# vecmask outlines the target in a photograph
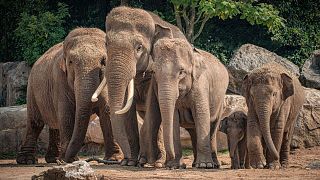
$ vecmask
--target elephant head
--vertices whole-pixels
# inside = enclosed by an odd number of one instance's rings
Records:
[[[244,112],[240,111],[236,111],[229,116],[222,120],[220,126],[220,131],[225,133],[227,135],[228,141],[229,150],[230,158],[233,159],[235,158],[236,149],[237,149],[239,143],[245,136],[246,128],[247,116]]]
[[[75,104],[75,125],[73,131],[72,138],[69,143],[65,157],[67,161],[71,161],[71,158],[75,156],[81,148],[87,129],[93,103],[91,101],[91,97],[103,78],[102,74],[105,67],[106,62],[105,39],[105,33],[99,29],[91,28],[77,28],[69,33],[63,44],[63,57],[60,63],[61,68],[66,77],[70,92],[74,92]]]
[[[202,57],[186,40],[175,38],[170,38],[170,33],[171,32],[166,32],[169,36],[165,36],[157,41],[154,46],[153,53],[154,64],[151,66],[154,73],[153,77],[156,81],[158,92],[157,91],[163,126],[164,142],[166,151],[174,154],[173,135],[173,121],[175,108],[184,97],[188,95],[192,88],[193,82],[197,81],[203,71],[206,67],[202,61]]]
[[[294,90],[292,77],[287,73],[276,72],[268,70],[267,64],[266,66],[258,69],[245,76],[242,89],[244,95],[246,99],[249,111],[253,111],[256,116],[258,120],[262,136],[270,153],[275,160],[279,160],[279,153],[275,147],[271,135],[270,129],[270,125],[271,117],[277,115],[283,103],[286,99],[294,94]],[[280,138],[279,136],[274,138]],[[250,119],[247,120],[250,121]]]

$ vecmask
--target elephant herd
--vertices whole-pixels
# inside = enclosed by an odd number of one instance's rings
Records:
[[[303,89],[296,77],[278,64],[270,63],[249,73],[243,80],[243,91],[248,107],[248,113],[235,112],[220,123],[224,107],[224,100],[229,80],[227,69],[214,55],[193,47],[177,27],[163,20],[155,14],[138,8],[116,7],[106,17],[106,32],[93,28],[77,28],[70,32],[64,41],[52,47],[40,57],[34,65],[29,76],[27,92],[27,134],[16,159],[19,164],[37,164],[36,145],[38,137],[45,124],[49,126],[49,145],[45,158],[46,162],[53,163],[58,161],[71,162],[75,161],[83,143],[91,114],[96,113],[99,117],[105,145],[105,161],[119,161],[122,166],[143,166],[148,162],[156,167],[181,168],[187,167],[182,160],[182,152],[180,140],[180,127],[186,128],[191,137],[194,156],[193,168],[219,168],[220,164],[217,158],[216,135],[219,129],[227,134],[232,168],[278,168],[287,166],[294,123],[304,100]],[[139,133],[137,122],[137,112],[145,120]]]

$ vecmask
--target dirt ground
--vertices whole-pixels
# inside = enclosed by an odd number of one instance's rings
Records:
[[[118,165],[109,165],[99,164],[95,162],[90,162],[91,165],[97,173],[104,175],[106,179],[214,179],[281,179],[320,179],[320,147],[313,148],[293,151],[290,157],[290,168],[283,170],[265,170],[267,169],[259,170],[254,169],[240,170],[230,170],[230,159],[227,154],[220,154],[219,159],[223,164],[221,169],[217,170],[206,170],[192,169],[191,165],[193,158],[192,156],[187,156],[183,159],[187,165],[187,169],[179,170],[156,169],[152,168],[122,167]],[[0,180],[7,179],[30,179],[34,175],[46,170],[55,165],[56,164],[45,164],[42,157],[37,165],[17,165],[14,160],[0,160]]]

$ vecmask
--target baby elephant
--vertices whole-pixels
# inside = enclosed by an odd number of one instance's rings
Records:
[[[240,111],[236,111],[229,116],[222,120],[220,126],[220,131],[225,133],[227,135],[228,143],[228,148],[231,160],[231,168],[234,169],[242,169],[246,168],[246,169],[250,168],[249,162],[249,158],[247,154],[246,126],[247,120],[247,116],[244,112]]]
[[[284,67],[276,63],[270,63],[254,70],[246,76],[245,75],[243,86],[243,93],[245,97],[248,108],[247,136],[248,146],[248,151],[250,159],[250,165],[254,168],[263,168],[263,145],[265,144],[267,167],[272,169],[280,167],[279,160],[283,168],[287,167],[288,163],[288,157],[290,149],[290,143],[292,138],[295,121],[304,102],[305,96],[304,91],[297,77],[288,72]]]
[[[152,69],[154,73],[151,82],[152,92],[148,94],[152,96],[150,102],[156,102],[159,107],[162,120],[165,148],[167,157],[166,162],[166,167],[175,168],[183,166],[181,162],[181,148],[179,132],[179,124],[190,132],[194,131],[195,135],[193,141],[195,160],[194,165],[198,168],[219,168],[219,163],[216,156],[216,133],[219,126],[221,113],[223,109],[224,98],[228,84],[229,79],[227,70],[221,62],[213,55],[204,51],[193,48],[186,40],[170,38],[170,36],[159,39],[155,44],[154,48]],[[145,124],[148,130],[152,132],[155,136],[160,125],[160,122],[153,122],[152,113],[154,117],[160,112],[155,108],[150,108],[147,112]]]

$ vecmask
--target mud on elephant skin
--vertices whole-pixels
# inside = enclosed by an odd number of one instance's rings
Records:
[[[219,130],[227,135],[228,143],[228,148],[231,160],[231,168],[234,169],[241,169],[250,168],[249,161],[249,157],[247,153],[247,142],[246,138],[247,138],[246,134],[247,120],[247,116],[244,112],[240,111],[235,111],[237,112],[234,112],[229,116],[223,119],[220,124],[220,128]]]
[[[300,110],[304,102],[305,96],[303,89],[298,79],[279,64],[275,63],[270,63],[254,70],[245,76],[243,84],[243,95],[245,96],[248,109],[247,136],[248,146],[248,151],[250,159],[250,165],[254,168],[263,168],[263,146],[265,143],[266,159],[267,167],[272,169],[280,167],[280,164],[284,169],[288,164],[288,159],[290,148],[290,144],[292,137],[294,125]]]
[[[146,106],[147,97],[151,76],[149,69],[149,61],[152,61],[150,54],[155,39],[164,32],[163,30],[168,29],[172,30],[174,37],[185,38],[182,32],[175,26],[162,20],[161,18],[154,14],[138,8],[120,7],[116,7],[106,16],[106,46],[108,57],[106,72],[106,80],[100,87],[108,86],[108,96],[110,104],[111,122],[114,133],[114,137],[119,144],[124,154],[124,158],[121,164],[126,165],[133,166],[137,164],[139,150],[139,136],[137,124],[136,110],[145,113],[150,106]],[[141,152],[142,158],[147,150],[142,147]],[[156,136],[153,145],[157,146]],[[159,158],[163,160],[164,156],[159,154]],[[141,135],[141,142],[145,136]],[[142,134],[144,133],[144,127],[142,127]],[[156,105],[150,108],[158,108]],[[158,148],[157,153],[161,152]],[[154,118],[161,118],[159,116]]]
[[[199,168],[216,168],[220,166],[216,156],[217,151],[216,146],[216,134],[220,121],[220,117],[223,110],[223,104],[228,82],[228,74],[226,69],[216,57],[204,51],[193,48],[186,40],[174,38],[169,28],[155,44],[152,53],[154,61],[151,68],[154,72],[151,83],[152,89],[149,93],[150,101],[159,105],[162,120],[164,141],[166,153],[166,166],[170,168],[175,168],[183,166],[181,159],[182,156],[179,132],[179,125],[187,129],[195,131],[193,142],[195,158],[195,166]],[[147,114],[151,114],[145,120],[148,132],[148,142],[150,142],[152,137],[156,136],[156,131],[160,123],[157,119],[152,118],[154,114],[160,113],[151,109]],[[147,155],[152,157],[152,154]]]
[[[101,119],[101,126],[105,140],[105,158],[117,160],[121,157],[118,146],[114,142],[110,123],[109,114],[105,113],[108,109],[107,100],[107,90],[104,90],[97,103],[91,103],[91,96],[101,82],[102,76],[106,63],[105,38],[105,33],[99,29],[91,28],[77,28],[69,33],[64,42],[56,45],[51,48],[41,56],[33,66],[28,80],[27,97],[27,130],[26,137],[16,160],[20,164],[30,164],[38,162],[35,156],[36,143],[39,135],[45,124],[50,127],[49,135],[50,137],[48,150],[46,156],[47,163],[55,162],[58,158],[70,163],[77,158],[77,154],[83,143],[87,129],[90,116],[93,113],[97,113]]]

